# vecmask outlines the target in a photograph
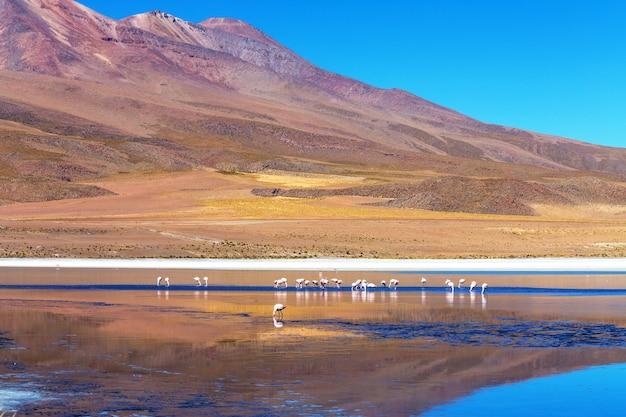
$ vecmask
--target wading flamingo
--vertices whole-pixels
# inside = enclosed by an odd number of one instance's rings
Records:
[[[283,317],[283,311],[286,307],[285,305],[278,303],[279,304],[275,304],[273,311],[273,317],[277,317],[280,319],[284,318]]]

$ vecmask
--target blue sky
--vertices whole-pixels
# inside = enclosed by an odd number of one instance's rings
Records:
[[[232,17],[248,22],[317,66],[383,88],[399,88],[482,121],[611,146],[626,147],[626,68],[626,0],[426,0],[377,1],[371,2],[317,0],[313,2],[286,0],[227,1],[167,0],[85,0],[79,2],[105,15],[117,19],[157,9],[196,23],[210,17]]]

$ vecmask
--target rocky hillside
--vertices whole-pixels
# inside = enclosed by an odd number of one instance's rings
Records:
[[[274,167],[300,172],[371,172],[395,185],[340,192],[362,194],[372,193],[391,200],[386,204],[435,210],[532,214],[531,202],[544,200],[571,204],[608,198],[584,184],[567,185],[568,175],[576,182],[583,176],[619,188],[626,171],[626,151],[481,122],[398,89],[383,90],[319,68],[250,25],[234,19],[210,18],[196,25],[161,11],[151,11],[116,21],[71,0],[0,0],[0,171],[0,201],[9,202],[96,195],[107,193],[79,182],[126,172],[170,171],[200,168],[253,172]],[[396,183],[402,172],[411,172],[413,184]],[[611,202],[622,204],[620,188]],[[301,191],[297,193],[325,194],[330,190]]]

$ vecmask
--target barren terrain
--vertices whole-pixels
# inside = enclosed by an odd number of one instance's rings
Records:
[[[297,258],[320,257],[417,258],[579,256],[624,256],[626,249],[626,149],[605,147],[510,127],[487,124],[398,89],[381,89],[323,70],[244,22],[211,18],[197,25],[156,10],[117,21],[70,0],[5,0],[0,10],[0,257],[134,257]]]
[[[372,182],[366,178],[335,175],[299,175],[276,172],[269,174],[226,174],[211,170],[191,170],[173,173],[127,174],[88,183],[112,191],[111,195],[43,202],[13,204],[0,207],[0,257],[163,257],[250,258],[340,257],[407,258],[541,257],[548,256],[581,257],[626,257],[626,206],[593,204],[535,204],[538,216],[513,216],[442,212],[374,205],[387,199],[344,195],[309,198],[256,196],[252,189],[269,188],[309,189],[313,187],[327,189]]]

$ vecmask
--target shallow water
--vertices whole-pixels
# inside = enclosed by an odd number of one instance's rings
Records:
[[[116,282],[108,286],[104,277],[95,285],[74,282],[4,283],[0,297],[0,407],[18,415],[185,416],[214,415],[269,416],[356,416],[421,415],[454,416],[471,405],[475,394],[483,405],[482,415],[502,415],[497,406],[506,407],[507,396],[495,391],[517,383],[528,384],[521,407],[533,415],[541,415],[546,400],[532,391],[541,390],[540,377],[559,376],[550,383],[567,391],[568,375],[577,376],[574,371],[600,365],[626,363],[626,295],[625,291],[528,289],[494,287],[484,296],[463,291],[448,292],[442,287],[414,288],[391,291],[379,288],[365,293],[342,290],[274,290],[271,286],[238,288],[235,292],[216,285],[208,288],[177,284],[167,289],[144,284]],[[610,378],[583,378],[578,385],[593,381],[593,388],[601,391],[602,384],[614,384]],[[273,303],[286,303],[283,321],[271,319]],[[598,411],[605,407],[604,397],[588,397]],[[559,406],[574,416],[577,410],[564,401]],[[493,405],[494,414],[488,414],[483,404]],[[589,368],[601,373],[614,368]]]

